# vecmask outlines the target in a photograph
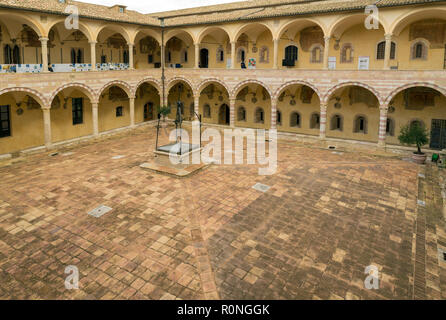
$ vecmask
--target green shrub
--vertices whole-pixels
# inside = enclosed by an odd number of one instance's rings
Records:
[[[415,123],[411,125],[409,124],[402,127],[398,138],[401,143],[407,145],[416,145],[418,149],[416,153],[419,154],[423,154],[421,151],[421,147],[429,143],[429,135],[427,129]]]

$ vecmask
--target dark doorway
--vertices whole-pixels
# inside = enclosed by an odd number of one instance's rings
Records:
[[[224,104],[220,106],[219,113],[219,124],[228,125],[230,124],[230,109],[228,105],[226,104]]]
[[[144,105],[144,121],[150,121],[154,119],[153,114],[153,106],[154,106],[152,102],[149,102]]]
[[[206,48],[200,50],[200,68],[208,68],[209,62],[209,53],[208,49],[204,49]]]
[[[433,149],[437,149],[439,150],[446,149],[446,120],[442,119],[434,119],[432,120],[431,133],[431,137],[430,148]]]

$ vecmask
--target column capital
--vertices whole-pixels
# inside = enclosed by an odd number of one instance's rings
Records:
[[[97,41],[89,41],[89,44],[92,45],[96,45],[97,43]]]
[[[331,40],[331,36],[324,36],[324,40],[326,43],[330,41]]]
[[[279,39],[273,39],[274,44],[275,43],[277,43],[281,40]]]
[[[40,37],[39,40],[42,44],[45,43],[46,44],[49,40],[49,38],[45,37]]]
[[[387,40],[392,40],[393,36],[393,34],[391,33],[387,34],[384,35],[386,41]]]
[[[98,108],[98,106],[99,102],[97,101],[91,101],[92,107],[94,108]]]
[[[134,43],[127,43],[127,44],[129,47],[133,47],[134,45]]]
[[[135,100],[136,98],[136,96],[132,96],[128,98],[131,100]]]
[[[42,111],[46,112],[51,110],[51,107],[49,106],[43,106],[41,107]]]

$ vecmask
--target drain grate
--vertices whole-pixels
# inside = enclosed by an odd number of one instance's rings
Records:
[[[74,152],[68,152],[60,154],[64,157],[70,156],[74,154]]]
[[[420,206],[425,207],[426,205],[425,201],[419,200],[418,199],[417,204]]]
[[[256,190],[264,193],[268,191],[271,187],[260,183],[256,183],[258,184],[255,184],[252,188]]]
[[[345,153],[335,151],[333,152],[331,153],[333,154],[338,155],[342,155]]]
[[[418,177],[424,179],[426,178],[424,174],[420,173],[419,175],[418,173]]]
[[[112,160],[117,160],[121,159],[125,157],[124,155],[118,155],[113,157],[112,156]]]
[[[111,211],[112,209],[112,208],[102,205],[87,213],[90,215],[94,217],[98,218]]]
[[[446,262],[446,251],[445,251],[442,249],[438,249],[439,255],[439,257],[442,262]]]

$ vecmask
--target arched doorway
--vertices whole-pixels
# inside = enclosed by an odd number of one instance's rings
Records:
[[[208,68],[209,64],[209,53],[208,49],[204,48],[200,50],[200,68]]]
[[[227,104],[223,104],[220,106],[219,113],[219,124],[225,125],[229,125],[230,123],[230,109],[228,105]]]

